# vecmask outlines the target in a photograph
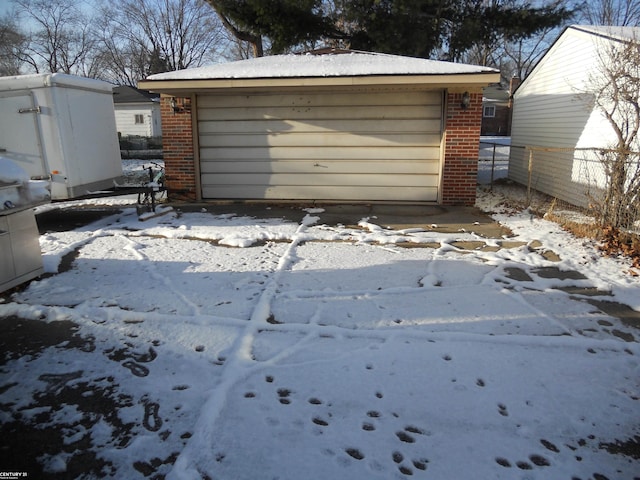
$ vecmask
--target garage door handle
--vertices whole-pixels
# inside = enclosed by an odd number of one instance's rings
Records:
[[[328,166],[322,165],[318,163],[316,163],[315,162],[314,167],[326,168],[330,168]]]
[[[39,105],[38,107],[26,108],[20,108],[18,111],[18,113],[41,113],[41,109]]]

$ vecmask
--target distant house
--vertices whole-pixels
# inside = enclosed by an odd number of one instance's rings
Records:
[[[113,88],[113,94],[116,124],[119,135],[124,136],[158,137],[162,135],[160,105],[158,94],[152,94],[147,91],[141,90],[128,86],[117,86]]]
[[[530,184],[532,188],[578,206],[588,206],[588,190],[602,185],[602,171],[595,156],[576,148],[609,148],[615,139],[612,128],[601,113],[590,106],[588,100],[590,84],[597,75],[601,57],[607,53],[611,45],[640,39],[640,27],[616,27],[573,26],[566,28],[515,92],[512,124],[509,178],[523,184]]]
[[[475,201],[482,102],[482,88],[499,80],[499,72],[491,68],[382,54],[331,51],[325,54],[277,55],[154,75],[139,83],[139,87],[162,93],[163,143],[167,185],[170,197],[194,200],[290,200],[310,202],[399,202],[473,205]]]
[[[512,93],[519,83],[519,79],[515,77],[511,79],[509,87],[505,87],[500,83],[490,85],[483,90],[483,110],[481,130],[481,135],[488,136],[509,136],[511,133],[511,109],[512,105],[511,98]]]
[[[481,135],[490,136],[509,135],[509,91],[505,89],[499,84],[494,84],[485,88],[483,92],[483,102],[482,106],[483,110],[481,129]]]

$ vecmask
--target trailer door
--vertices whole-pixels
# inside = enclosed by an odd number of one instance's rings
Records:
[[[32,178],[48,176],[49,174],[42,151],[41,138],[38,120],[39,111],[31,94],[22,92],[7,92],[0,95],[0,156],[8,158],[20,165]]]

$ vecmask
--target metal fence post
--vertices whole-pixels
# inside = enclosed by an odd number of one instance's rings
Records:
[[[533,150],[531,147],[527,147],[529,148],[528,171],[527,194],[527,206],[528,208],[531,204],[531,187],[532,179],[533,157]]]
[[[494,175],[495,163],[496,147],[496,143],[493,143],[492,165],[491,171],[490,182],[490,191],[493,191]]]

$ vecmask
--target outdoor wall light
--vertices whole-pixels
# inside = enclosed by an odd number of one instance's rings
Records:
[[[465,91],[462,96],[461,104],[461,108],[464,110],[468,109],[470,105],[471,101],[470,95],[468,91]]]
[[[175,97],[172,97],[170,100],[170,105],[174,113],[174,114],[179,111],[179,107],[177,105]]]

